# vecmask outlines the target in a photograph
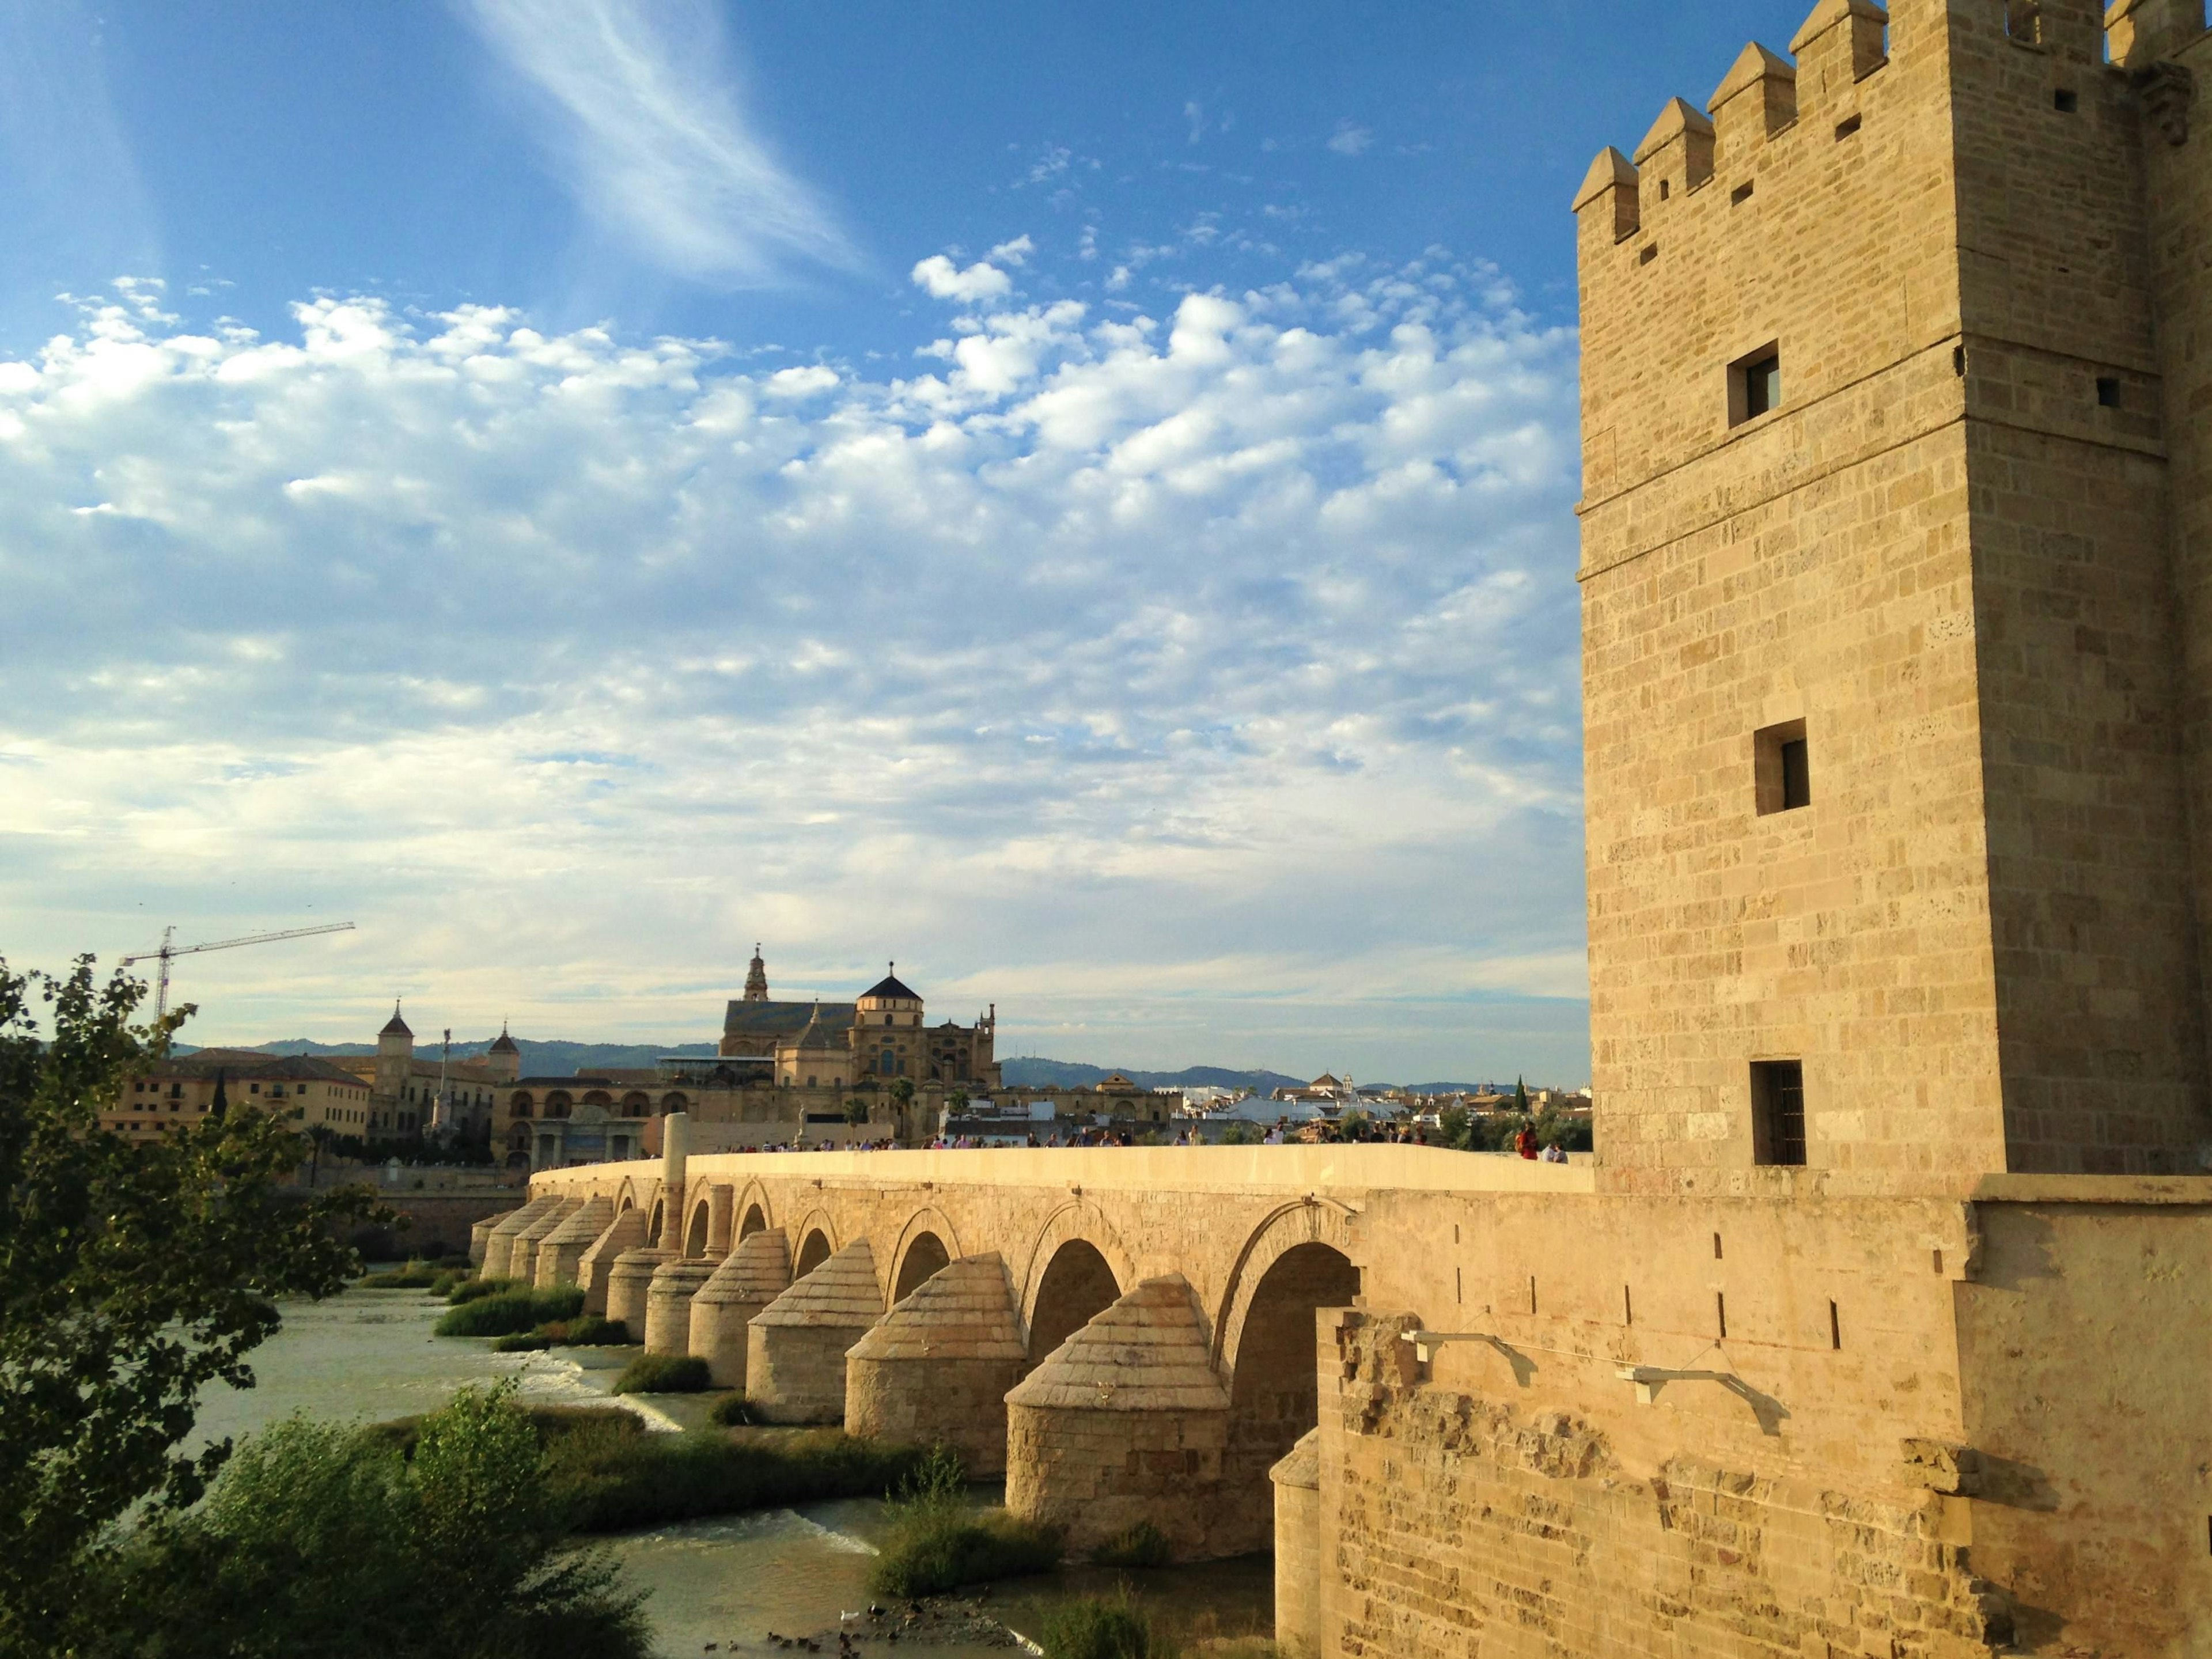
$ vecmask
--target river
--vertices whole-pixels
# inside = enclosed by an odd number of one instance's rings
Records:
[[[495,1355],[486,1340],[434,1337],[430,1330],[445,1306],[418,1292],[354,1291],[325,1303],[286,1304],[283,1330],[252,1357],[257,1388],[211,1390],[202,1401],[198,1439],[241,1437],[296,1412],[319,1419],[371,1422],[437,1409],[463,1384],[513,1376],[523,1398],[540,1403],[608,1403],[607,1384],[635,1349]],[[788,1651],[768,1639],[770,1632],[804,1637],[836,1629],[842,1615],[866,1607],[866,1580],[884,1510],[877,1500],[842,1500],[664,1528],[607,1540],[629,1587],[650,1592],[647,1607],[662,1659],[690,1659],[713,1645],[741,1659]],[[1086,1568],[994,1586],[981,1600],[1014,1632],[1034,1631],[1049,1606],[1073,1595],[1112,1589],[1126,1579],[1135,1595],[1181,1626],[1231,1635],[1268,1632],[1272,1612],[1272,1563],[1260,1558],[1119,1576]],[[654,1428],[671,1431],[702,1421],[704,1408],[696,1399],[622,1397]],[[956,1639],[924,1644],[930,1659],[1004,1659],[1008,1645]]]

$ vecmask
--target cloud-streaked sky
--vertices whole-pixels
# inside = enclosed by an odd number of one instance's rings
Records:
[[[362,9],[0,2],[0,953],[19,964],[344,918],[358,933],[180,963],[199,1041],[365,1037],[402,991],[417,1029],[669,1042],[710,1037],[757,938],[780,994],[851,994],[892,957],[944,1015],[1000,1005],[1002,1050],[1133,1065],[1252,1064],[1370,1077],[1587,1077],[1575,587],[1575,350],[1569,194],[1599,145],[1633,143],[1667,94],[1708,91],[1747,34],[1786,42],[1796,9],[1335,5],[781,7],[689,0],[429,0]]]

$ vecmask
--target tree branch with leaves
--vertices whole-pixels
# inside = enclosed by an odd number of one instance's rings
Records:
[[[130,1079],[158,1064],[193,1009],[186,1006],[149,1025],[132,1024],[146,987],[120,972],[102,985],[86,956],[64,977],[16,973],[0,959],[0,1650],[61,1651],[88,1554],[107,1546],[116,1523],[142,1503],[172,1510],[194,1503],[231,1451],[228,1441],[186,1455],[200,1393],[212,1383],[252,1387],[246,1356],[280,1327],[279,1297],[328,1296],[360,1268],[331,1226],[337,1218],[385,1221],[366,1188],[343,1188],[301,1204],[279,1191],[301,1159],[302,1143],[283,1121],[238,1105],[137,1142],[101,1127],[100,1112],[118,1103]]]

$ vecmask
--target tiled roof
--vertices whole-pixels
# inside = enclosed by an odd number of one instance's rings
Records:
[[[893,975],[888,975],[862,994],[864,1000],[901,1000],[918,1002],[921,1000],[919,994]]]
[[[148,1077],[170,1079],[212,1079],[219,1071],[233,1082],[246,1079],[262,1081],[319,1081],[361,1087],[362,1078],[326,1060],[311,1056],[270,1055],[251,1050],[208,1048],[187,1055],[175,1056],[149,1070]]]
[[[800,1031],[818,1012],[823,1024],[838,1031],[851,1027],[856,1011],[853,1004],[800,1002],[746,1002],[733,1000],[727,1005],[724,1030],[726,1036],[779,1036]]]

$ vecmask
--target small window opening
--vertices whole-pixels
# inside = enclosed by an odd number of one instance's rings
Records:
[[[1716,1231],[1712,1236],[1713,1255],[1715,1260],[1723,1260],[1722,1235]]]
[[[2045,44],[2044,27],[2040,0],[2007,0],[2007,32],[2010,38],[2023,44],[2039,46]]]
[[[1966,377],[1967,364],[1966,349],[1961,344],[1954,348],[1953,357],[1954,374],[1957,377],[1962,379]]]
[[[1727,1340],[1728,1329],[1724,1293],[1716,1291],[1716,1301],[1717,1336],[1720,1340]]]
[[[1623,1294],[1624,1324],[1632,1326],[1633,1321],[1632,1301],[1630,1286],[1624,1284]]]
[[[1810,806],[1809,751],[1805,723],[1802,719],[1765,728],[1753,735],[1755,811],[1760,817]]]
[[[1782,396],[1781,372],[1778,349],[1771,344],[1735,362],[1729,368],[1729,424],[1738,425],[1763,416],[1779,406]]]
[[[1807,1163],[1802,1065],[1800,1060],[1756,1061],[1750,1066],[1753,1115],[1753,1153],[1755,1164],[1769,1166],[1802,1167]]]
[[[1832,1298],[1828,1305],[1830,1319],[1832,1349],[1839,1352],[1842,1347],[1838,1304]]]
[[[1739,206],[1752,198],[1754,193],[1755,183],[1747,181],[1736,188],[1731,194],[1731,206]]]
[[[1528,1282],[1529,1315],[1534,1316],[1538,1312],[1537,1285],[1535,1278],[1532,1275]]]
[[[1863,125],[1863,115],[1854,114],[1839,122],[1835,130],[1835,137],[1839,143],[1860,133]]]
[[[2077,93],[2069,89],[2057,89],[2054,94],[2054,107],[2058,112],[2070,114],[2079,112],[2079,97]]]
[[[1659,252],[1658,246],[1655,243],[1645,247],[1639,255],[1639,264],[1648,264],[1655,261]]]
[[[1671,180],[1663,179],[1660,181],[1659,189],[1660,200],[1664,201],[1669,199],[1671,193]]]
[[[2099,377],[2096,382],[2097,401],[2100,406],[2107,408],[2119,408],[2122,402],[2122,391],[2120,380],[2115,377]]]

